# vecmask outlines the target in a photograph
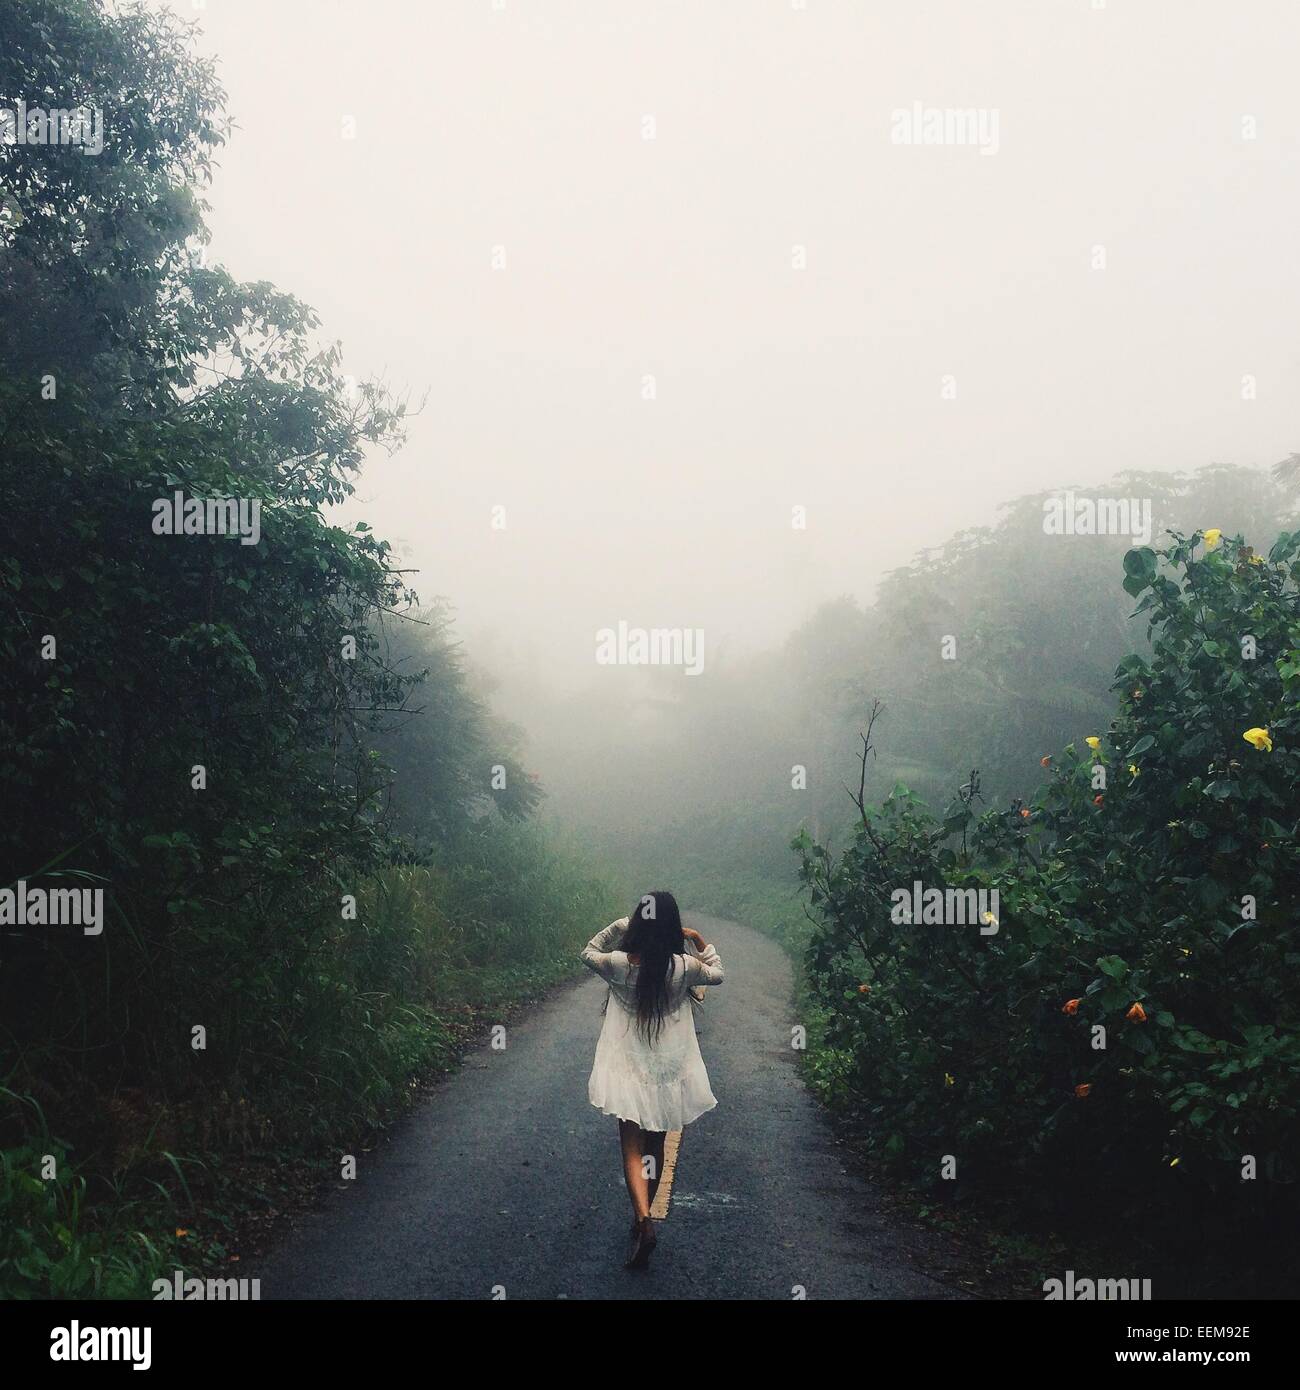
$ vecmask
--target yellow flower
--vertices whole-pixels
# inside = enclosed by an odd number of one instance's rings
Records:
[[[997,917],[990,911],[983,912],[982,920],[985,924],[995,926],[999,925]]]
[[[1128,769],[1132,777],[1135,778],[1139,775],[1139,769],[1136,764],[1130,763]]]
[[[1249,743],[1259,751],[1273,751],[1273,742],[1266,728],[1253,727],[1242,734],[1243,739]]]
[[[1099,748],[1101,740],[1096,736],[1090,736],[1085,739],[1085,742],[1089,748],[1095,751]]]
[[[1169,1167],[1176,1167],[1180,1162],[1180,1157],[1176,1157],[1170,1160]]]
[[[1258,555],[1252,554],[1249,558],[1249,563],[1256,565],[1260,565],[1264,563],[1263,557]]]
[[[1221,540],[1222,532],[1220,528],[1210,528],[1203,533],[1207,549],[1212,550],[1217,548]]]
[[[952,1086],[955,1084],[955,1080],[951,1074],[945,1072],[944,1077],[944,1082],[946,1086]]]

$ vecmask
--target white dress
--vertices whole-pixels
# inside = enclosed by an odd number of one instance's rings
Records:
[[[716,951],[710,946],[700,955],[674,956],[662,1030],[652,1045],[637,1028],[635,987],[637,967],[618,946],[629,922],[624,917],[597,934],[582,951],[582,961],[609,983],[609,998],[588,1087],[590,1102],[605,1114],[636,1122],[644,1131],[676,1131],[716,1106],[698,1044],[688,990],[693,986],[722,984],[723,970]]]

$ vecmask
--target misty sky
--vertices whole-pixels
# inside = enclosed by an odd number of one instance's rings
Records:
[[[1296,331],[1300,10],[1291,0],[1107,0],[895,0],[891,3],[771,0],[434,0],[206,0],[197,17],[239,123],[212,190],[213,257],[244,279],[266,278],[314,305],[356,376],[380,374],[429,398],[397,459],[377,458],[361,482],[358,511],[422,570],[417,588],[452,599],[472,650],[511,654],[545,674],[592,673],[594,629],[617,622],[705,628],[711,650],[777,641],[824,596],[870,593],[878,576],[1028,490],[1101,481],[1122,468],[1272,463],[1300,445],[1294,414],[1300,341]],[[997,111],[998,150],[894,144],[891,113],[917,104]],[[1241,400],[1243,375],[1258,378],[1258,400]],[[808,530],[791,530],[792,506],[807,507]],[[506,507],[506,530],[491,530],[492,507]]]

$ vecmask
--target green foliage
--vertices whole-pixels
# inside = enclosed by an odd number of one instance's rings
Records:
[[[0,482],[8,515],[0,575],[0,780],[14,813],[0,827],[0,886],[96,886],[106,896],[103,934],[6,923],[0,930],[0,1295],[101,1296],[138,1292],[166,1257],[167,1203],[189,1204],[219,1179],[220,1156],[299,1149],[377,1124],[407,1102],[420,1075],[447,1062],[472,1027],[474,1005],[505,1004],[574,969],[577,947],[614,908],[611,896],[569,852],[525,823],[541,792],[518,758],[516,734],[491,717],[438,609],[420,610],[384,539],[334,516],[369,454],[401,445],[407,404],[375,381],[350,389],[337,344],[319,342],[312,310],[266,283],[244,284],[206,263],[203,188],[229,127],[211,65],[195,58],[186,26],[154,6],[77,0],[23,0],[0,7],[0,100],[103,111],[103,154],[32,144],[0,144]],[[158,534],[154,504],[175,495],[258,504],[261,537]],[[41,1177],[38,1156],[56,1152],[58,1178]]]
[[[1130,540],[1113,534],[1065,538],[1044,532],[1044,503],[1056,494],[1032,494],[1006,504],[995,524],[961,534],[885,578],[871,602],[844,596],[822,604],[779,648],[749,657],[712,649],[706,679],[684,681],[678,673],[646,671],[631,696],[606,684],[550,707],[530,681],[515,702],[539,750],[550,802],[568,821],[582,823],[600,850],[630,865],[633,884],[658,881],[681,889],[682,902],[758,924],[780,936],[802,915],[788,905],[796,885],[781,849],[800,826],[829,847],[853,835],[853,809],[845,787],[858,788],[853,753],[875,699],[883,704],[873,778],[903,782],[939,807],[947,803],[949,788],[979,766],[987,802],[1031,795],[1041,775],[1039,757],[1110,717],[1109,684],[1122,657],[1147,649],[1143,623],[1116,578]],[[1183,474],[1126,473],[1094,487],[1076,487],[1075,496],[1150,498],[1155,533],[1213,516],[1226,532],[1273,533],[1288,523],[1295,501],[1262,471],[1216,464]],[[956,636],[955,660],[944,659],[943,638]]]
[[[378,623],[409,598],[383,540],[330,523],[324,509],[349,494],[366,445],[399,443],[403,406],[370,384],[351,400],[335,346],[315,347],[311,311],[265,285],[241,285],[198,262],[202,210],[192,191],[222,138],[219,89],[175,20],[141,7],[31,4],[7,11],[0,77],[4,97],[102,106],[110,139],[100,157],[33,145],[0,146],[0,178],[20,214],[0,234],[0,470],[11,526],[0,570],[0,650],[7,692],[0,710],[0,778],[23,815],[7,818],[0,839],[0,883],[34,877],[54,862],[103,884],[113,925],[96,950],[66,933],[6,932],[0,1018],[20,1053],[56,1019],[75,1020],[78,1052],[113,1078],[123,1055],[156,1069],[184,1052],[180,1036],[161,1037],[174,1009],[209,1022],[212,997],[239,944],[287,908],[324,903],[385,852],[378,817],[386,777],[371,748],[380,711],[400,704],[409,683],[383,659]],[[237,497],[261,504],[261,541],[155,534],[153,503],[179,492],[200,498]]]
[[[36,1298],[146,1298],[154,1278],[161,1277],[170,1244],[165,1238],[153,1238],[132,1229],[133,1208],[117,1208],[110,1222],[90,1230],[85,1220],[85,1180],[75,1172],[64,1146],[46,1136],[45,1141],[0,1151],[0,1300]],[[55,1165],[55,1177],[40,1177],[50,1159]]]
[[[1105,721],[1111,708],[1106,693],[1118,660],[1143,647],[1143,632],[1114,576],[1131,541],[1117,534],[1066,539],[1044,532],[1044,505],[1057,493],[1027,495],[1005,505],[996,525],[963,533],[884,579],[874,604],[862,609],[846,601],[827,606],[791,640],[790,651],[814,700],[805,721],[823,732],[824,750],[809,785],[828,788],[823,818],[843,824],[842,766],[874,701],[882,703],[880,777],[899,780],[936,801],[974,766],[983,769],[986,797],[1028,796],[1037,783],[1039,752],[1065,743],[1080,724]],[[1284,525],[1294,506],[1286,492],[1258,470],[1216,464],[1187,474],[1128,473],[1074,493],[1078,498],[1121,497],[1151,500],[1155,535],[1214,516],[1225,530],[1260,534]],[[955,658],[944,657],[943,638],[956,638]]]
[[[211,1041],[202,1058],[207,1084],[164,1092],[157,1076],[145,1077],[156,1091],[100,1091],[51,1048],[24,1074],[38,1098],[0,1094],[12,1107],[6,1130],[18,1126],[28,1137],[0,1151],[0,1297],[141,1297],[175,1266],[192,1273],[196,1257],[170,1236],[177,1221],[211,1230],[221,1217],[207,1206],[222,1199],[207,1156],[302,1153],[362,1136],[410,1104],[417,1081],[450,1064],[482,1020],[574,973],[574,961],[593,924],[620,915],[622,900],[569,847],[534,826],[485,821],[451,850],[427,863],[386,866],[360,883],[355,919],[332,909],[282,922],[295,946],[256,960],[242,932],[231,929],[226,960],[207,964],[226,973],[207,1003]],[[48,1136],[39,1100],[61,1115],[82,1140],[76,1150]],[[42,1177],[42,1158],[49,1153],[57,1160],[56,1178]],[[272,925],[254,918],[246,924],[261,938]],[[189,1016],[183,1006],[173,1023],[178,1033]]]
[[[1116,674],[1117,711],[1106,727],[1087,729],[1048,763],[1051,778],[1032,801],[976,815],[967,795],[938,817],[903,786],[867,814],[839,858],[805,834],[795,842],[818,924],[806,960],[827,1043],[815,1076],[831,1100],[858,1116],[878,1152],[938,1187],[942,1156],[955,1155],[961,1181],[991,1190],[1019,1188],[1064,1211],[1103,1201],[1153,1225],[1197,1214],[1224,1234],[1237,1221],[1293,1220],[1300,1201],[1300,990],[1300,739],[1297,735],[1295,654],[1300,645],[1300,537],[1284,534],[1265,560],[1238,539],[1209,547],[1201,534],[1127,554],[1125,586],[1151,625],[1150,654],[1124,658]],[[891,920],[892,892],[920,880],[926,887],[999,890],[998,927],[907,925]],[[1254,729],[1268,730],[1271,752],[1242,739]],[[1259,1177],[1243,1182],[1245,1156],[1253,1156]]]
[[[244,982],[242,1012],[231,1031],[240,1046],[230,1065],[255,1112],[239,1116],[247,1142],[262,1146],[330,1139],[378,1123],[405,1103],[415,1079],[449,1063],[475,1010],[526,998],[574,971],[574,961],[594,922],[618,916],[616,896],[573,850],[536,827],[488,821],[426,863],[388,865],[360,883],[355,919],[331,910],[314,923],[300,922],[314,946],[288,969],[253,974]],[[240,1137],[233,1131],[222,1138],[228,1145]]]
[[[517,822],[531,815],[543,797],[536,776],[527,771],[519,754],[520,733],[488,712],[485,678],[467,665],[443,607],[436,606],[416,614],[412,621],[380,629],[385,663],[410,684],[403,705],[374,739],[374,746],[393,773],[386,797],[387,821],[419,851],[453,842],[486,815]]]

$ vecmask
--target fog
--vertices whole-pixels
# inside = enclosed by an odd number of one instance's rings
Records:
[[[857,648],[847,629],[827,638],[816,677],[775,653],[826,602],[844,594],[869,605],[883,576],[968,529],[993,526],[1011,500],[1048,489],[1102,487],[1118,474],[1273,464],[1291,450],[1297,348],[1288,304],[1300,288],[1294,240],[1300,100],[1290,69],[1300,18],[1291,4],[1016,3],[538,3],[370,4],[216,0],[198,12],[201,51],[218,59],[237,126],[210,191],[211,256],[243,279],[266,279],[313,304],[356,378],[380,377],[424,403],[398,456],[372,458],[346,511],[395,543],[423,600],[446,599],[462,642],[561,812],[603,825],[631,781],[672,805],[697,773],[699,798],[735,790],[738,759],[784,784],[811,742],[825,748],[824,797],[839,797],[867,701],[888,686],[946,755],[903,756],[897,766],[933,790],[956,768],[991,756],[978,722],[918,693],[920,628],[885,615],[892,650]],[[732,672],[726,695],[682,674],[599,664],[597,634],[620,625],[700,634],[704,673]],[[1105,691],[1110,634],[1080,654],[1079,691],[1054,706],[1045,730],[1067,734],[1066,710]],[[1066,604],[1074,581],[989,591],[966,611],[971,630],[1019,594]],[[1107,552],[1103,625],[1122,626],[1119,548]],[[768,830],[807,809],[781,790]],[[699,748],[663,710],[687,702]],[[927,113],[948,124],[943,143],[925,143]],[[739,713],[746,698],[780,714]],[[1050,665],[1048,637],[1030,651]]]
[[[710,648],[766,646],[835,593],[869,596],[880,575],[1029,490],[1100,481],[1121,469],[1274,462],[1293,444],[1294,323],[1276,310],[1300,289],[1294,239],[1300,99],[1291,70],[1300,16],[1290,3],[1045,3],[809,4],[442,3],[216,0],[198,11],[202,50],[217,56],[238,127],[212,188],[213,256],[244,278],[266,278],[313,304],[356,376],[379,375],[429,397],[403,453],[366,471],[357,507],[419,567],[418,589],[452,599],[466,635],[515,653],[537,677],[568,683],[591,674],[594,630],[618,622],[705,628]],[[891,113],[916,104],[997,111],[997,149],[892,144]],[[1257,399],[1241,400],[1245,374],[1258,378]],[[792,507],[806,507],[807,530],[791,529]]]

